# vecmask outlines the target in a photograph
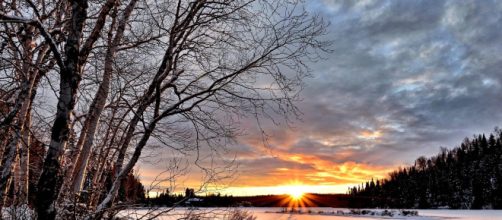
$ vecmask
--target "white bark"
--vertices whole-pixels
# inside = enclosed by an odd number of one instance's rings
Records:
[[[30,124],[30,111],[33,94],[37,84],[37,76],[38,72],[32,72],[32,74],[27,74],[30,78],[26,79],[16,100],[19,104],[19,110],[16,118],[14,131],[13,131],[7,146],[6,145],[7,152],[4,153],[4,164],[2,164],[2,171],[0,179],[0,189],[2,193],[0,195],[0,201],[2,201],[8,186],[7,181],[11,176],[12,170],[15,166],[19,172],[15,174],[15,179],[14,183],[17,184],[17,192],[21,195],[25,195],[20,202],[25,203],[27,197],[25,197],[28,193],[28,184],[29,166],[28,162],[29,154],[28,150],[29,136],[29,127],[25,127]]]
[[[131,0],[119,20],[116,32],[114,38],[109,43],[105,57],[105,64],[103,78],[96,93],[96,95],[90,107],[89,115],[86,120],[87,129],[86,129],[85,134],[81,134],[85,139],[83,145],[78,147],[80,151],[75,167],[72,173],[72,177],[71,190],[75,193],[79,193],[82,187],[89,158],[94,140],[95,133],[99,123],[99,119],[108,97],[110,84],[113,72],[113,64],[117,51],[119,45],[122,40],[127,23],[132,12],[138,0]]]

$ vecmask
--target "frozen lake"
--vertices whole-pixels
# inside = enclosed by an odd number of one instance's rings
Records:
[[[253,214],[259,220],[340,220],[351,219],[364,220],[387,219],[427,220],[455,219],[460,220],[481,220],[486,219],[495,220],[502,219],[502,210],[417,210],[419,215],[418,217],[386,217],[366,216],[362,217],[346,216],[335,216],[323,214],[310,214],[304,213],[309,210],[313,213],[317,213],[321,211],[325,213],[330,213],[338,211],[342,211],[348,213],[349,209],[335,208],[303,208],[304,214],[274,213],[282,210],[282,208],[237,208],[240,210],[247,211]],[[164,215],[160,216],[155,219],[164,220],[171,220],[183,218],[190,212],[202,214],[208,217],[201,219],[222,219],[221,215],[231,209],[228,208],[201,208],[196,210],[192,210],[185,208],[177,208]],[[146,209],[140,209],[136,210],[130,210],[121,213],[122,216],[126,216],[132,219],[141,218],[144,214],[148,212]],[[158,212],[164,209],[159,209],[156,211],[151,212],[151,214],[159,214]]]

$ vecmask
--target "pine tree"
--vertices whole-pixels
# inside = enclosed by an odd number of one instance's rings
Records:
[[[494,132],[487,137],[483,134],[475,136],[471,139],[465,138],[459,147],[449,150],[442,147],[439,154],[431,158],[419,157],[412,166],[399,169],[389,174],[389,178],[382,180],[371,180],[351,190],[350,194],[355,197],[365,196],[371,198],[366,204],[358,204],[359,206],[374,207],[411,208],[436,208],[443,207],[469,209],[492,208],[502,208],[502,131],[496,127]]]

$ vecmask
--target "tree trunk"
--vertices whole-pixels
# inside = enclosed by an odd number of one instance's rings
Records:
[[[89,117],[92,117],[94,111],[92,106],[96,106],[96,98],[95,98],[89,109],[83,128],[81,129],[79,138],[75,147],[71,153],[67,157],[70,163],[66,163],[64,179],[63,184],[64,190],[63,195],[67,190],[71,183],[73,175],[72,174],[75,168],[74,163],[79,157],[82,147],[87,139],[88,132],[87,131],[90,125],[92,120],[89,120]],[[101,9],[101,10],[96,21],[96,25],[93,30],[88,39],[84,43],[79,60],[79,65],[84,65],[87,58],[92,48],[93,43],[97,40],[104,25],[107,17],[117,0],[107,0]],[[99,92],[98,90],[96,97]],[[101,88],[101,85],[98,87]]]
[[[4,192],[8,189],[7,179],[11,178],[12,165],[16,171],[14,175],[15,197],[16,195],[15,203],[27,203],[28,185],[28,161],[29,127],[31,114],[30,114],[32,100],[38,83],[38,71],[32,71],[33,51],[32,44],[35,27],[31,26],[25,29],[23,44],[21,68],[19,74],[24,81],[16,101],[16,105],[17,117],[10,141],[6,148],[7,150],[7,155],[1,160],[6,162],[5,163],[2,170],[2,174],[0,180],[0,201],[3,201]]]
[[[81,80],[81,66],[78,65],[80,44],[83,27],[87,17],[87,12],[88,4],[86,0],[71,1],[72,13],[69,23],[69,32],[65,47],[65,58],[64,67],[61,71],[60,78],[60,89],[56,115],[51,132],[51,139],[48,151],[44,161],[42,173],[37,185],[37,195],[35,201],[35,208],[38,219],[55,219],[56,213],[54,202],[59,192],[61,185],[61,178],[60,176],[61,166],[59,158],[67,143],[70,130],[69,126],[71,121],[70,117],[75,105],[78,86]]]
[[[31,120],[31,106],[38,83],[38,71],[32,71],[31,69],[33,56],[32,45],[33,41],[32,36],[35,29],[35,26],[30,26],[26,31],[27,38],[24,42],[24,48],[23,52],[24,54],[22,72],[30,82],[30,91],[24,103],[19,115],[22,120],[19,122],[24,124],[20,131],[21,137],[21,143],[18,143],[19,173],[17,173],[16,190],[15,194],[17,198],[15,202],[17,204],[27,203],[28,190],[28,186],[29,164],[28,166],[29,157],[30,131],[29,131]]]
[[[7,186],[9,185],[9,181],[12,173],[13,164],[16,157],[17,151],[17,141],[20,137],[19,131],[15,130],[14,130],[10,139],[6,148],[7,149],[3,156],[2,163],[2,172],[0,178],[0,201],[2,205],[2,208],[7,194]],[[1,206],[0,209],[1,211]]]
[[[122,180],[124,180],[131,171],[134,166],[138,160],[141,154],[142,150],[147,143],[156,125],[156,121],[152,121],[148,126],[144,132],[142,137],[140,141],[136,144],[135,150],[131,158],[125,167],[122,169],[120,171],[116,178],[115,178],[111,188],[107,194],[105,198],[98,206],[96,210],[95,215],[89,219],[101,219],[106,209],[110,208],[116,196],[121,184]]]
[[[7,183],[12,173],[13,165],[20,171],[16,175],[14,183],[16,184],[20,183],[22,188],[18,192],[22,193],[27,195],[27,185],[24,181],[28,179],[28,165],[27,161],[28,153],[27,143],[29,134],[28,130],[25,126],[29,124],[30,108],[32,100],[39,78],[36,76],[38,72],[30,74],[32,75],[30,79],[26,79],[22,86],[21,92],[18,94],[17,101],[19,110],[17,115],[16,128],[11,133],[11,135],[2,159],[2,172],[0,178],[0,202],[3,203],[8,184]]]
[[[116,54],[118,46],[123,37],[126,26],[130,16],[138,0],[131,0],[125,10],[119,22],[115,36],[112,40],[110,39],[105,58],[105,62],[103,80],[100,84],[95,97],[90,107],[90,112],[89,116],[86,120],[86,125],[88,122],[88,127],[84,136],[85,140],[78,158],[72,173],[72,177],[71,190],[75,193],[79,193],[82,187],[83,181],[86,174],[85,173],[94,140],[96,129],[99,124],[99,118],[104,108],[108,96],[111,79],[113,72],[113,64]]]
[[[29,155],[30,137],[30,133],[29,129],[31,122],[31,99],[30,102],[25,104],[28,104],[28,109],[24,115],[25,119],[23,129],[21,132],[21,143],[18,143],[18,147],[19,151],[18,155],[19,161],[19,173],[15,175],[18,176],[16,184],[16,191],[15,195],[16,197],[15,204],[27,204],[28,200],[28,194],[29,190],[28,186],[29,174]]]

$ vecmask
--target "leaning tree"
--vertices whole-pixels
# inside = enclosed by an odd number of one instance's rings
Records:
[[[122,181],[130,175],[146,146],[154,142],[166,148],[182,151],[223,146],[222,140],[234,139],[239,118],[246,115],[256,118],[295,115],[297,110],[294,104],[308,71],[307,63],[319,58],[319,52],[325,52],[329,42],[321,39],[326,29],[326,23],[316,15],[309,14],[301,1],[237,0],[196,0],[192,1],[172,0],[161,1],[151,0],[106,1],[72,0],[64,1],[22,0],[0,1],[0,35],[1,39],[0,68],[0,136],[1,157],[0,196],[2,206],[19,206],[25,204],[33,207],[38,219],[65,218],[70,203],[75,197],[87,204],[83,218],[98,219],[111,213]],[[40,172],[29,172],[30,156],[35,142],[44,144],[44,148],[38,152],[44,155],[43,166],[35,168]],[[29,185],[28,179],[38,179],[36,184]],[[106,179],[111,182],[111,187],[103,187]],[[79,197],[90,190],[85,200]],[[30,203],[29,196],[35,198]]]

